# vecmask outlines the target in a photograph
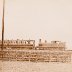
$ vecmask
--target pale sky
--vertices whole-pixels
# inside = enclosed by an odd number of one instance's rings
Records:
[[[5,5],[5,39],[30,39],[28,38],[33,39],[35,39],[37,43],[38,39],[42,38],[44,41],[45,39],[49,42],[53,40],[57,40],[61,41],[66,42],[66,45],[68,49],[72,49],[72,0],[6,0]],[[2,16],[2,1],[4,0],[0,0],[0,40],[1,38],[1,24],[2,24],[1,22],[2,18],[1,20]]]

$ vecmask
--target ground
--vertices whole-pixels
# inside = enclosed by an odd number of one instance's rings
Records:
[[[4,62],[0,61],[0,72],[72,72],[72,63],[55,63],[41,62],[36,62],[38,63],[34,62],[30,62],[16,61],[2,61]]]

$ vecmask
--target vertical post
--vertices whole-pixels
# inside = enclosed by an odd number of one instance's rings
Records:
[[[5,4],[5,0],[3,0],[3,11],[2,22],[2,48],[1,49],[2,53],[2,57],[3,59],[3,54],[4,42],[4,10]]]

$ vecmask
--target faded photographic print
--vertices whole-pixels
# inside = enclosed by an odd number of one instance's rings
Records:
[[[0,0],[0,72],[72,72],[72,0]]]

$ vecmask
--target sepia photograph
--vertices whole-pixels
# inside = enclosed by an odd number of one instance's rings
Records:
[[[72,72],[72,0],[0,0],[0,72]]]

